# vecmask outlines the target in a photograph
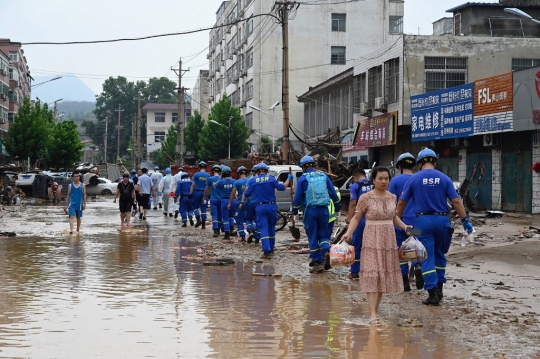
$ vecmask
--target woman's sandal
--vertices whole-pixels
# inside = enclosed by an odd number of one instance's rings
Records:
[[[374,318],[369,321],[369,325],[373,326],[377,326],[377,327],[381,326],[381,320],[378,318]]]

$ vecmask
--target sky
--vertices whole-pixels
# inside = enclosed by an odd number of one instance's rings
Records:
[[[0,37],[20,42],[53,41],[85,41],[136,37],[198,29],[212,26],[216,20],[216,11],[223,0],[94,0],[90,1],[72,0],[0,0]],[[96,94],[100,92],[103,81],[110,76],[124,76],[133,81],[165,76],[174,81],[179,80],[169,68],[178,66],[178,61],[181,56],[185,66],[191,69],[183,78],[183,85],[192,90],[200,69],[208,69],[207,51],[208,43],[208,31],[198,33],[132,42],[119,42],[108,44],[74,45],[27,45],[23,47],[33,76],[72,74],[78,76]],[[445,10],[466,2],[465,0],[405,0],[405,16],[404,23],[405,33],[416,34],[432,34],[432,22],[449,15]],[[496,0],[484,0],[488,2],[499,2]]]

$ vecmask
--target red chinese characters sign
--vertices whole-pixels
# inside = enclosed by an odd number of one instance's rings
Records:
[[[364,150],[373,147],[377,147],[390,145],[394,145],[396,141],[397,111],[366,119],[360,120],[357,129],[354,144],[355,149]]]

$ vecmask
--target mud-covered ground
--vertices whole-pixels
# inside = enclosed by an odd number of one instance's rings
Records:
[[[465,247],[461,247],[461,229],[457,224],[452,247],[448,255],[447,276],[448,280],[444,293],[445,297],[440,307],[425,307],[420,302],[426,292],[414,290],[408,293],[384,296],[381,306],[381,315],[389,320],[390,325],[408,325],[411,321],[452,340],[456,346],[468,350],[471,358],[540,358],[540,235],[527,229],[531,226],[540,228],[540,216],[514,215],[494,219],[474,218],[476,239]],[[351,281],[347,278],[348,268],[340,267],[321,274],[309,274],[308,269],[309,254],[299,253],[302,247],[307,247],[307,241],[304,231],[299,242],[295,243],[286,228],[277,235],[276,254],[273,259],[262,261],[260,248],[254,244],[241,243],[237,237],[230,241],[212,237],[212,229],[180,228],[180,219],[164,218],[159,211],[151,211],[147,221],[133,220],[134,227],[147,226],[167,237],[186,237],[199,241],[199,254],[187,259],[209,263],[216,258],[229,258],[244,262],[262,262],[256,275],[275,275],[300,281],[315,281],[341,283],[348,286],[347,304],[367,306],[365,296],[360,292],[358,281]],[[14,231],[19,236],[53,237],[67,233],[67,218],[59,206],[24,205],[20,208],[7,208],[0,211],[0,231]],[[119,220],[111,200],[97,198],[90,206],[83,220],[82,232],[98,234],[119,230]]]

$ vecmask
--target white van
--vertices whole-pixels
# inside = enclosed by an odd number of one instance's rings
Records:
[[[268,174],[274,176],[280,183],[284,183],[287,179],[289,174],[289,169],[290,167],[295,178],[294,183],[294,189],[296,190],[297,179],[303,174],[302,168],[296,165],[269,165],[269,170]],[[276,191],[276,201],[278,205],[279,210],[284,211],[288,211],[291,207],[290,187],[285,189],[285,191]]]

